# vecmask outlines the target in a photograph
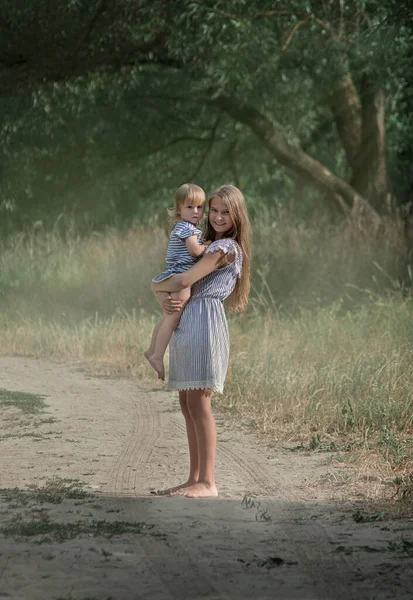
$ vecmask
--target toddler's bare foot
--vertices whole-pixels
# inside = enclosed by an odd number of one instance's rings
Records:
[[[172,495],[179,490],[188,487],[192,485],[197,482],[192,480],[188,480],[188,481],[182,484],[169,488],[162,490],[158,490],[157,493],[159,495]]]
[[[202,498],[217,497],[218,493],[217,489],[215,485],[211,485],[201,482],[196,483],[181,489],[174,493],[173,495],[177,495],[182,496],[189,498]]]
[[[147,357],[148,360],[153,369],[155,370],[157,374],[159,379],[163,381],[165,380],[165,373],[163,361],[162,359],[157,359],[152,356],[154,355]]]
[[[152,354],[152,353],[149,349],[144,352],[144,356],[148,361],[149,359]]]

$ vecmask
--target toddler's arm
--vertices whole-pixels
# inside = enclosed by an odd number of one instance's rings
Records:
[[[206,249],[211,243],[210,241],[206,242],[202,245],[198,244],[198,239],[196,235],[192,235],[185,239],[186,246],[190,255],[194,257],[198,257],[204,254]]]

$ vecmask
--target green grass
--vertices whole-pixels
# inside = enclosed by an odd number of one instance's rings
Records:
[[[363,545],[355,546],[337,546],[332,552],[338,553],[351,554],[360,552],[379,553],[391,553],[400,558],[413,558],[413,543],[407,540],[401,540],[391,542],[384,546],[376,547]]]
[[[42,440],[47,439],[44,435],[38,433],[32,432],[26,432],[22,433],[15,433],[1,434],[0,437],[0,441],[3,441],[9,439],[31,438],[34,440],[32,441],[38,441]]]
[[[43,399],[46,396],[24,392],[16,392],[0,388],[0,407],[13,407],[18,409],[25,414],[35,415],[43,411],[47,406]]]
[[[28,486],[26,491],[16,488],[0,489],[0,496],[4,501],[8,502],[10,508],[27,507],[36,504],[42,504],[46,503],[59,504],[65,499],[84,499],[92,496],[82,488],[83,483],[78,480],[74,480],[55,478],[47,481],[43,487],[38,486],[33,484]]]
[[[82,535],[89,535],[95,537],[101,537],[110,538],[117,535],[130,534],[149,534],[155,537],[165,539],[165,535],[154,531],[154,525],[143,522],[116,521],[98,520],[81,520],[74,522],[55,522],[47,518],[38,519],[25,522],[17,520],[3,527],[0,527],[0,534],[6,537],[21,537],[28,538],[42,536],[36,543],[45,543],[53,540],[61,543],[75,538]]]

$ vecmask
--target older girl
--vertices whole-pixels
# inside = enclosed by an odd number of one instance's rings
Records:
[[[237,312],[246,309],[250,287],[250,254],[249,223],[244,198],[240,190],[230,185],[225,185],[216,190],[209,199],[209,211],[206,238],[212,242],[199,262],[188,270],[159,283],[153,283],[153,288],[165,311],[171,313],[181,310],[182,303],[171,298],[170,294],[192,286],[192,295],[183,312],[179,324],[172,337],[170,347],[169,389],[179,390],[180,407],[185,419],[190,461],[188,480],[183,484],[161,491],[162,494],[179,495],[191,498],[216,497],[218,493],[215,483],[216,428],[211,405],[212,392],[222,393],[228,365],[229,351],[228,326],[222,301],[228,298],[228,306]]]

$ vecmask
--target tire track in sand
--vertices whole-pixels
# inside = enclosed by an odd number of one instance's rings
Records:
[[[106,492],[118,495],[135,495],[141,473],[146,467],[161,432],[160,427],[160,417],[159,412],[155,410],[153,400],[148,398],[147,392],[137,388],[135,397],[131,396],[130,390],[125,390],[125,411],[133,422],[132,429],[128,435],[128,440],[119,455],[109,474],[108,486]]]

